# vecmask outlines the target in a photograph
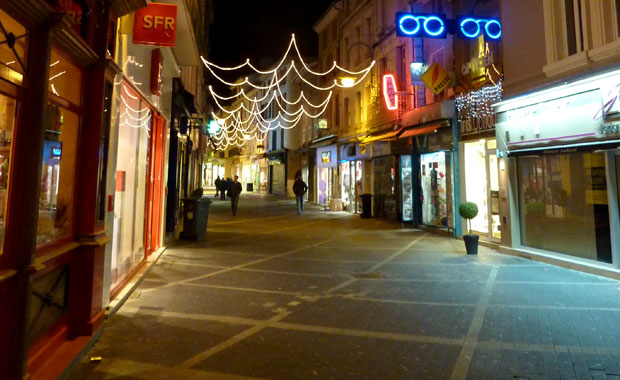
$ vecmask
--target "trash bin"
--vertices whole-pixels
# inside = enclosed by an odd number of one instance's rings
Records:
[[[182,200],[184,205],[183,210],[183,230],[180,237],[184,239],[189,239],[203,241],[206,239],[206,234],[209,208],[212,201],[206,198],[185,198]]]
[[[253,192],[253,183],[247,183],[246,188],[247,188],[247,192]]]
[[[362,213],[360,214],[361,218],[371,218],[372,216],[372,194],[362,194],[360,195],[362,202]]]

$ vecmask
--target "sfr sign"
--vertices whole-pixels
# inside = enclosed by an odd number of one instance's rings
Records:
[[[156,3],[149,3],[147,7],[139,9],[135,12],[132,43],[137,44],[172,47],[175,46],[177,23],[177,5]]]

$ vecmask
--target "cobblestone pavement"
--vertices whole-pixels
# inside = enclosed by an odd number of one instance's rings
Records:
[[[294,201],[242,194],[237,217],[232,217],[228,201],[216,201],[210,208],[207,242],[178,241],[167,249],[123,307],[105,323],[102,336],[68,377],[72,379],[225,379],[620,379],[620,282],[506,255],[481,246],[478,256],[466,256],[463,241],[410,229],[402,229],[397,224],[309,206],[301,217],[296,214]],[[88,359],[98,356],[103,360],[92,362]]]

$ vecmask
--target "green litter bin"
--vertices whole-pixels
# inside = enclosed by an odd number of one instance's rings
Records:
[[[209,208],[212,201],[207,198],[183,198],[183,230],[180,237],[184,239],[198,240],[202,241],[206,240],[206,234]]]

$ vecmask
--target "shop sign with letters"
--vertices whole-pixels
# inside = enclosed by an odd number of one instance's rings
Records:
[[[135,11],[132,43],[137,44],[157,46],[174,47],[176,39],[177,19],[177,5],[169,4],[149,3],[147,7]]]

